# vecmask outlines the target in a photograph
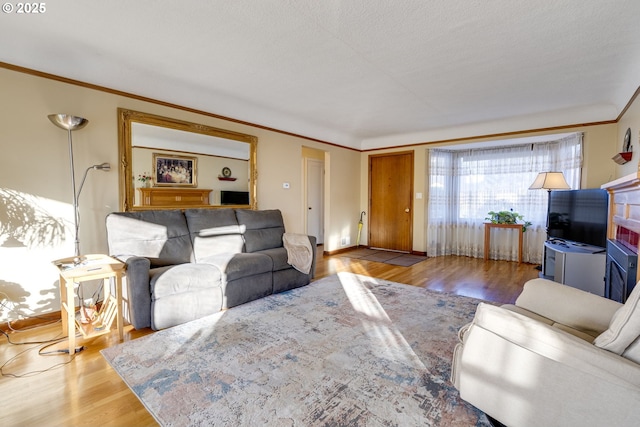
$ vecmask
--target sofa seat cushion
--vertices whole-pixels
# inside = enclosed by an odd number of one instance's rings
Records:
[[[506,304],[501,306],[501,307],[513,312],[520,314],[529,318],[567,332],[590,343],[593,342],[597,335],[590,331],[577,329],[560,323],[518,306],[511,304]]]
[[[155,268],[150,270],[150,284],[152,300],[156,300],[167,296],[185,292],[190,292],[199,289],[207,289],[220,286],[221,280],[221,273],[219,269],[212,265],[208,264],[200,264],[187,263],[172,266]]]
[[[621,305],[620,303],[550,280],[539,278],[527,281],[524,285],[522,292],[515,301],[515,305],[550,319],[558,323],[586,332],[596,337],[609,327],[612,316]]]
[[[267,256],[272,259],[273,265],[273,272],[288,269],[293,267],[288,263],[288,255],[286,250],[284,247],[268,249],[256,252]]]
[[[207,257],[202,260],[202,263],[212,265],[219,269],[223,277],[223,281],[232,281],[237,279],[265,273],[271,273],[273,268],[273,261],[266,255],[259,253],[231,253]]]
[[[206,264],[192,264],[188,263],[169,267],[161,267],[150,270],[151,301],[151,327],[155,330],[167,328],[206,316],[221,311],[223,304],[223,290],[221,284],[221,273],[215,266]]]
[[[506,309],[520,314],[548,325],[553,325],[554,321],[546,317],[537,314],[533,312],[517,306],[513,304],[505,304],[500,306]]]

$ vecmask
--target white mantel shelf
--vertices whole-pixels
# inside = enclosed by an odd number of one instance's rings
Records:
[[[604,184],[600,187],[609,191],[614,190],[619,190],[636,187],[640,186],[640,171],[632,174],[630,174],[610,182]]]

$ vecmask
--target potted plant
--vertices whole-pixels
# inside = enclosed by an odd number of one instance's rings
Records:
[[[525,221],[523,216],[512,210],[506,211],[501,211],[497,212],[491,211],[488,213],[489,217],[484,218],[494,224],[517,224],[519,220],[523,222],[523,232],[526,232],[528,227],[533,224],[529,221]]]

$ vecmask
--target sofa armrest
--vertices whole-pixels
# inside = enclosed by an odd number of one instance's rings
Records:
[[[311,268],[309,274],[309,275],[312,280],[315,276],[316,263],[317,251],[317,240],[315,236],[308,236],[309,238],[312,250],[312,261]]]
[[[545,279],[534,279],[525,283],[523,291],[517,299],[515,305],[550,319],[554,321],[580,330],[603,331],[608,328],[613,315],[623,304],[565,285]]]
[[[151,263],[148,258],[135,256],[121,256],[117,258],[126,264],[126,273],[125,277],[126,283],[127,297],[129,308],[129,317],[127,320],[133,325],[136,330],[149,327],[151,326],[151,301],[150,278],[150,267]]]
[[[462,335],[462,341],[454,350],[451,379],[462,398],[505,425],[525,427],[551,426],[578,427],[589,425],[635,426],[640,416],[640,365],[615,354],[602,349],[559,329],[503,308],[482,303],[478,306],[475,318]]]
[[[576,369],[584,374],[594,376],[620,386],[636,388],[640,387],[640,365],[611,352],[601,349],[586,341],[559,329],[503,308],[481,303],[478,307],[470,329],[477,327],[482,328],[521,348],[537,354],[545,358]],[[465,333],[465,338],[473,331]]]

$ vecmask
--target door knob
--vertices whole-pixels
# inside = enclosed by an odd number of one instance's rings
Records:
[[[405,212],[408,213],[410,212],[410,209],[409,208],[405,208]]]

